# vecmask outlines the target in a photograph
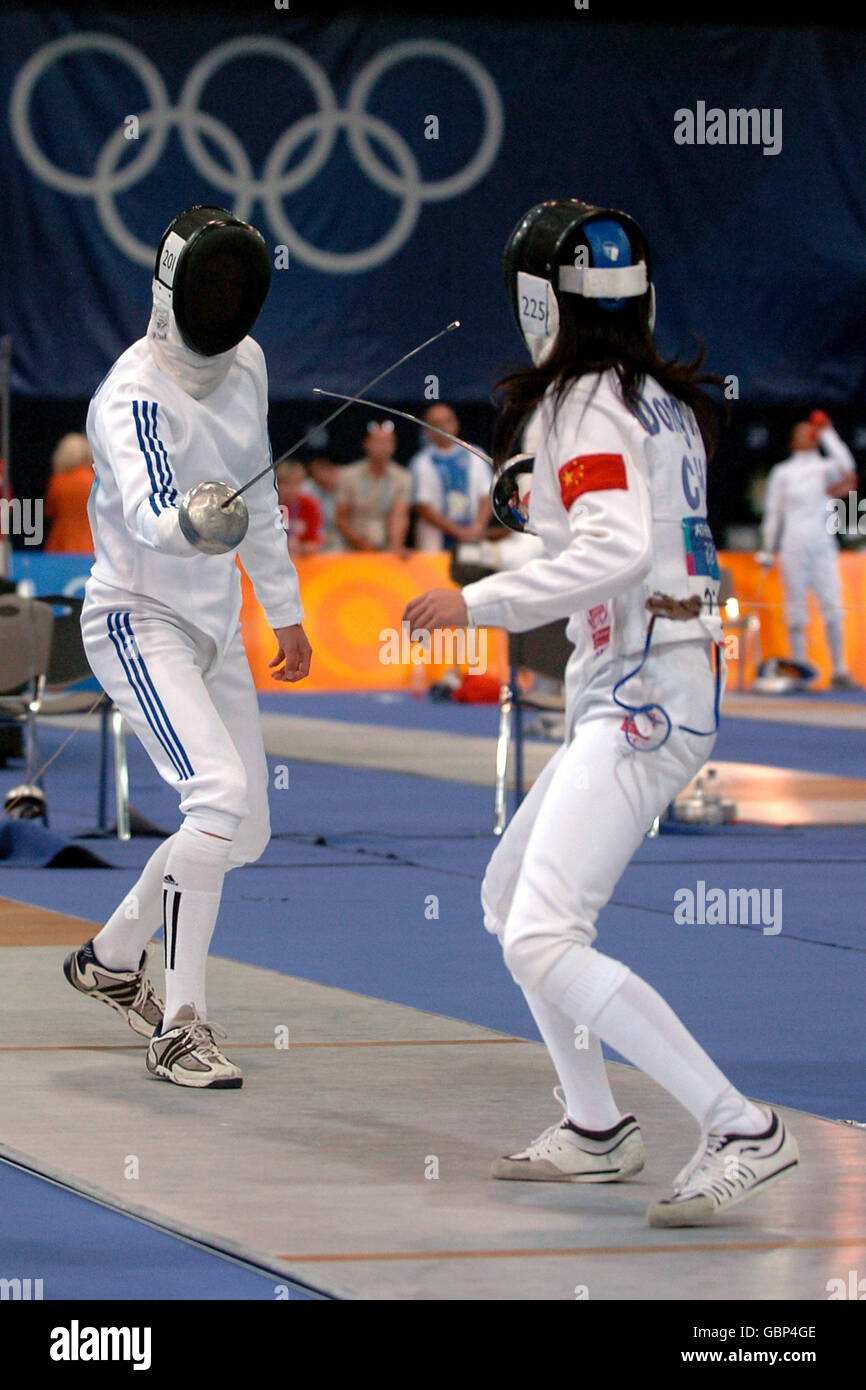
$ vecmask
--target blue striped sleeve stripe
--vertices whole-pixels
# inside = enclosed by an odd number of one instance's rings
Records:
[[[163,481],[163,490],[161,495],[164,500],[163,510],[177,499],[177,494],[165,447],[159,435],[157,415],[158,409],[158,402],[143,402],[145,412],[146,434],[151,444],[160,477]]]
[[[126,676],[149,726],[160,743],[181,780],[185,780],[194,774],[191,763],[156,691],[151,677],[134,637],[129,613],[113,612],[107,615],[108,634],[116,651]]]
[[[177,497],[177,492],[174,486],[167,454],[164,445],[159,437],[157,417],[158,406],[156,402],[133,400],[132,407],[138,441],[144,460],[151,486],[150,504],[156,516],[168,508]]]

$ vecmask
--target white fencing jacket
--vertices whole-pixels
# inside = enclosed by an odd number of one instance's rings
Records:
[[[575,647],[566,672],[566,701],[571,707],[579,691],[609,664],[643,652],[649,620],[645,601],[656,591],[679,599],[699,595],[704,605],[700,617],[685,621],[657,619],[652,646],[698,639],[721,641],[716,553],[706,517],[706,454],[693,412],[648,377],[633,412],[622,403],[615,372],[582,376],[570,389],[556,412],[549,391],[530,422],[523,446],[535,455],[528,523],[544,544],[545,554],[512,571],[495,574],[463,588],[472,621],[520,632],[567,617],[567,636]]]
[[[241,604],[239,556],[272,628],[303,622],[297,575],[289,554],[274,481],[264,478],[244,495],[250,518],[248,532],[237,550],[221,555],[205,555],[189,545],[178,528],[177,500],[196,483],[214,480],[240,487],[265,466],[271,456],[267,427],[267,372],[262,348],[249,336],[240,343],[228,371],[215,389],[199,400],[158,367],[146,337],[136,341],[122,354],[99,387],[90,404],[86,429],[93,453],[95,477],[87,508],[95,546],[94,580],[171,609],[225,648],[236,630]]]

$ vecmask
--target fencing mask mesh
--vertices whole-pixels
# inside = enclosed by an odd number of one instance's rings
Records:
[[[221,208],[196,206],[177,216],[165,231],[158,247],[155,269],[155,288],[162,290],[160,298],[171,306],[182,343],[192,352],[208,358],[233,350],[250,331],[257,320],[270,286],[271,264],[265,241],[256,229]]]

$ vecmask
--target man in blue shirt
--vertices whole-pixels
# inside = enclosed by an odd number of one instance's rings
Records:
[[[452,435],[459,435],[459,422],[454,411],[446,403],[436,402],[425,411],[425,445],[411,460],[412,498],[416,514],[415,549],[427,552],[455,549],[460,542],[475,542],[483,539],[491,514],[489,496],[492,479],[490,467],[479,457],[438,431],[443,430]]]

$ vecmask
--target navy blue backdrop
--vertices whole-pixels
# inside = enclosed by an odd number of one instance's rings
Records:
[[[0,43],[0,166],[6,209],[0,277],[0,321],[14,341],[14,391],[33,396],[86,397],[121,350],[144,331],[149,309],[152,248],[172,214],[195,200],[230,206],[259,225],[281,264],[256,334],[267,351],[274,399],[307,398],[315,384],[340,391],[357,386],[421,338],[458,316],[464,327],[381,388],[387,399],[418,397],[434,372],[443,398],[483,400],[498,370],[522,354],[501,286],[501,248],[524,209],[547,196],[573,195],[627,209],[643,224],[653,244],[662,350],[677,351],[696,333],[708,341],[710,366],[734,378],[742,402],[856,404],[866,377],[866,194],[863,101],[866,41],[861,33],[595,24],[583,13],[545,24],[343,16],[320,22],[264,8],[260,20],[207,12],[170,16],[5,9]],[[773,137],[749,143],[677,143],[687,110],[712,140],[705,112],[763,109]]]

